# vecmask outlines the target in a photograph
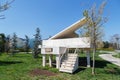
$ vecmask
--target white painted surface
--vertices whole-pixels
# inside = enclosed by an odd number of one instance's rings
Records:
[[[46,61],[46,57],[44,53],[42,56],[43,60],[42,58],[43,62],[43,66],[45,67]]]
[[[59,55],[56,55],[56,68],[59,69],[60,65],[60,59]]]
[[[61,47],[74,48],[90,48],[90,39],[88,37],[85,37],[81,38],[73,38],[61,39],[47,40],[43,40],[42,45],[43,43],[43,47],[52,47],[50,48],[55,47]]]
[[[55,54],[56,56],[56,68],[58,68],[59,70],[60,64],[60,54],[63,54],[65,52],[66,48],[90,48],[90,39],[88,37],[76,38],[75,37],[79,36],[74,32],[81,27],[86,24],[86,19],[84,18],[80,20],[68,27],[60,32],[53,36],[48,40],[43,40],[42,42],[42,46],[39,46],[40,49],[41,47],[41,54],[43,54],[43,65],[44,67],[46,62],[45,59],[45,54]],[[70,72],[74,72],[74,69],[75,71],[78,67],[78,58],[77,56],[74,63],[76,65],[72,68],[75,68],[70,71]],[[51,67],[51,58],[49,55],[49,61],[50,61],[49,63]],[[48,48],[48,51],[45,50]],[[73,60],[72,58],[71,60]],[[51,49],[53,50],[50,50]]]
[[[49,55],[49,66],[52,67],[52,55]]]
[[[60,68],[59,67],[59,71],[64,72],[72,73],[78,69],[78,55],[76,54],[68,54],[67,58],[63,61]]]
[[[78,35],[74,32],[81,27],[87,23],[85,22],[87,22],[85,17],[83,18],[80,20],[79,20],[66,28],[53,36],[48,40],[52,39],[56,39],[69,38],[77,37]]]
[[[42,47],[41,50],[41,54],[63,54],[65,52],[66,48],[64,47]],[[52,48],[54,50],[51,52],[46,52],[45,49],[49,48],[47,49]]]

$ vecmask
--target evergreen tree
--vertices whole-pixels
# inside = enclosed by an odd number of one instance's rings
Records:
[[[0,52],[4,52],[5,50],[5,36],[2,32],[0,35]]]
[[[12,39],[12,54],[13,56],[16,52],[17,46],[17,37],[16,33],[14,33]]]
[[[10,0],[8,1],[0,1],[0,19],[5,19],[5,16],[1,14],[3,12],[7,10],[8,8],[9,10],[10,4],[14,1],[16,0]],[[5,50],[5,43],[3,46],[3,42],[5,42],[5,38],[4,40],[1,39],[6,37],[0,35],[0,40],[1,38],[0,45],[0,52],[4,52]],[[1,44],[2,44],[2,45],[1,46]]]
[[[29,38],[26,34],[25,37],[26,38],[25,41],[25,49],[26,53],[28,53],[30,48],[29,43]]]
[[[40,53],[40,51],[38,47],[40,44],[41,46],[41,40],[40,29],[38,27],[36,30],[36,34],[34,35],[35,37],[34,46],[33,53],[33,57],[36,58],[37,58],[39,53]]]
[[[8,35],[5,40],[6,40],[5,47],[5,52],[8,54],[10,50],[10,35]]]
[[[110,43],[107,41],[103,42],[104,45],[103,48],[109,48]]]

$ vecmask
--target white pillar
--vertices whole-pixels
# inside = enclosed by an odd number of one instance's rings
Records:
[[[50,53],[49,58],[49,66],[52,67],[52,55]]]
[[[45,60],[46,57],[45,54],[42,55],[43,67],[45,67],[46,62],[46,58]]]
[[[56,55],[56,68],[59,69],[60,65],[60,59],[59,55]]]
[[[87,67],[90,67],[90,51],[86,51],[87,59]]]

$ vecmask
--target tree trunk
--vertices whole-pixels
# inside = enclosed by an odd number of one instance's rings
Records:
[[[95,73],[95,60],[96,48],[96,41],[95,32],[95,28],[93,31],[93,59],[92,72],[93,76]]]
[[[95,73],[95,56],[96,50],[97,49],[93,48],[93,60],[92,71],[93,76]]]

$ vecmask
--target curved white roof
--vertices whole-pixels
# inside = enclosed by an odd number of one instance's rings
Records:
[[[83,18],[82,19],[76,22],[63,30],[52,37],[48,39],[57,39],[70,38],[77,37],[78,35],[74,32],[81,27],[85,24],[86,24],[86,20],[87,19]]]

